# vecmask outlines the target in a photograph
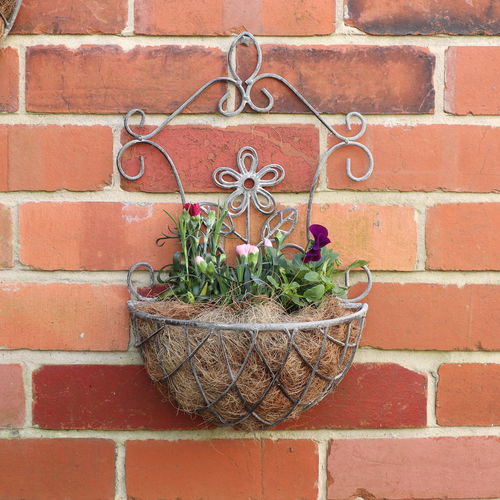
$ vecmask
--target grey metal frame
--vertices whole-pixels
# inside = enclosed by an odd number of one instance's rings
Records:
[[[140,294],[132,281],[133,272],[142,267],[148,270],[150,286],[154,285],[154,270],[148,263],[140,262],[130,268],[127,280],[130,292],[137,301],[128,301],[137,347],[144,347],[146,343],[158,341],[164,329],[173,326],[182,328],[190,354],[173,372],[163,374],[159,382],[167,381],[184,366],[189,364],[206,404],[196,413],[210,412],[213,422],[221,426],[236,425],[253,415],[265,428],[275,425],[282,421],[298,407],[305,409],[316,403],[338,385],[350,367],[359,344],[368,306],[357,303],[369,294],[372,284],[372,276],[367,266],[361,266],[367,277],[366,289],[357,297],[344,300],[345,306],[355,312],[340,318],[304,323],[245,324],[204,323],[190,320],[178,320],[143,312],[138,307],[142,302],[157,300]],[[224,82],[233,86],[239,94],[241,103],[233,112],[224,108],[230,96],[229,88],[218,103],[218,112],[225,117],[232,117],[241,113],[247,106],[257,113],[270,112],[274,105],[274,98],[266,88],[260,89],[269,102],[262,108],[253,102],[251,93],[254,85],[264,78],[276,80],[289,89],[327,129],[339,142],[328,149],[321,157],[316,168],[309,193],[306,228],[310,225],[314,194],[322,171],[329,157],[336,151],[347,146],[361,148],[367,159],[366,172],[361,176],[353,175],[350,158],[346,160],[346,171],[349,178],[359,182],[367,179],[373,171],[373,156],[369,149],[359,141],[366,131],[366,121],[359,112],[350,112],[345,117],[346,128],[351,131],[354,120],[360,124],[360,130],[351,136],[343,135],[330,126],[324,117],[283,77],[270,73],[259,74],[262,62],[262,49],[252,34],[243,31],[230,45],[227,60],[231,76],[214,78],[201,87],[150,133],[142,134],[134,129],[145,126],[146,115],[143,110],[133,109],[124,116],[124,127],[132,139],[122,146],[117,156],[117,167],[123,177],[131,181],[140,179],[145,171],[144,156],[139,156],[139,172],[135,175],[126,174],[122,166],[122,157],[127,150],[139,144],[147,144],[161,153],[175,178],[182,203],[186,202],[185,192],[178,172],[172,159],[164,148],[152,139],[200,95],[215,83]],[[237,154],[237,169],[219,167],[213,173],[213,181],[219,187],[232,191],[225,203],[228,213],[228,222],[223,232],[226,237],[231,234],[246,243],[250,243],[251,213],[252,207],[262,214],[268,215],[260,233],[260,242],[254,242],[261,246],[266,238],[271,239],[279,231],[286,239],[296,227],[298,214],[295,208],[276,209],[276,200],[265,188],[276,185],[284,179],[285,169],[276,163],[259,168],[257,151],[252,146],[244,146]],[[216,336],[224,353],[226,348],[222,334],[225,331],[250,333],[252,339],[245,359],[238,373],[233,373],[226,358],[228,374],[231,381],[226,390],[214,401],[209,401],[199,380],[193,358],[211,336]],[[256,353],[263,361],[272,378],[272,382],[256,405],[249,405],[239,391],[237,383],[251,353]],[[309,367],[312,373],[299,399],[294,399],[279,382],[279,374],[292,351],[296,352]],[[272,371],[258,347],[257,337],[260,331],[283,331],[288,339],[288,348],[281,367],[276,373]],[[270,423],[258,415],[258,407],[275,384],[279,387],[292,404],[290,411],[281,419]],[[293,339],[298,331],[319,331],[322,335],[321,351],[315,364],[311,365],[303,356]],[[234,64],[236,48],[239,44],[254,45],[257,52],[257,63],[251,76],[244,81],[238,75]],[[247,411],[246,416],[238,420],[227,420],[216,411],[217,401],[231,390],[236,390]],[[327,342],[332,342],[342,349],[338,374],[331,378],[321,374],[318,369]],[[315,401],[304,404],[303,399],[316,376],[328,381],[325,390]],[[190,347],[189,332],[193,328],[207,331],[200,343]],[[347,338],[343,341],[335,338],[330,331],[340,324],[348,325]],[[142,320],[154,325],[153,333],[146,338],[142,338],[137,325]],[[246,234],[239,234],[235,229],[233,219],[245,215],[246,223]],[[200,204],[205,212],[214,207],[213,203],[208,202]],[[299,245],[288,243],[284,246],[304,251]],[[350,270],[345,275],[346,285],[349,286]],[[134,126],[131,121],[139,116],[139,124]]]
[[[4,31],[1,38],[5,38],[10,32],[14,24],[20,9],[22,2],[22,0],[16,0],[16,2],[15,6],[11,15],[7,19],[0,11],[0,18],[3,20],[4,24]]]

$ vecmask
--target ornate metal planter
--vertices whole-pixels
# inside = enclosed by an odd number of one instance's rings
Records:
[[[11,30],[17,17],[20,8],[23,0],[0,0],[0,38],[7,36]]]
[[[343,301],[344,312],[341,317],[321,320],[263,324],[229,324],[170,318],[147,310],[144,306],[156,299],[142,296],[132,283],[132,273],[142,266],[150,272],[150,284],[154,286],[154,271],[148,263],[137,263],[130,269],[128,279],[129,289],[136,300],[128,302],[136,345],[141,348],[150,375],[161,391],[185,411],[199,414],[212,423],[222,426],[236,426],[247,429],[271,427],[317,403],[340,383],[350,367],[359,344],[368,306],[359,302],[370,292],[372,275],[367,267],[362,267],[369,280],[365,290],[359,297]],[[151,132],[143,135],[139,130],[145,125],[146,113],[134,108],[125,117],[125,128],[132,138],[119,152],[116,163],[122,176],[131,181],[141,178],[145,170],[144,157],[139,157],[140,167],[137,175],[127,174],[121,165],[124,152],[138,144],[147,144],[161,153],[176,180],[182,203],[186,202],[183,185],[174,163],[166,150],[152,139],[197,97],[216,82],[225,82],[235,88],[241,102],[235,111],[224,108],[230,96],[229,90],[218,102],[218,113],[227,117],[238,115],[248,106],[255,112],[264,113],[273,109],[274,97],[265,89],[261,89],[269,104],[261,108],[252,101],[252,89],[255,83],[266,78],[277,80],[291,91],[339,141],[328,149],[319,160],[310,189],[305,226],[310,226],[314,194],[323,168],[332,153],[346,146],[359,148],[365,153],[367,161],[366,173],[358,177],[352,173],[349,159],[346,164],[347,175],[353,180],[362,181],[369,177],[373,169],[373,158],[368,148],[359,141],[366,129],[365,119],[360,113],[352,112],[346,115],[345,122],[348,131],[355,120],[361,125],[359,131],[351,136],[343,135],[330,126],[315,108],[287,81],[279,75],[267,73],[259,74],[262,60],[261,48],[252,34],[244,32],[234,40],[228,54],[228,63],[231,76],[213,79],[205,84]],[[282,182],[287,168],[276,164],[259,166],[258,152],[249,145],[237,152],[237,168],[220,167],[213,172],[213,181],[218,186],[232,191],[225,203],[229,214],[223,234],[250,243],[253,214],[266,217],[260,231],[258,245],[280,233],[286,238],[292,233],[299,221],[298,211],[294,208],[277,209],[277,202],[267,188]],[[257,64],[251,76],[243,81],[238,77],[233,61],[238,44],[254,44],[257,52]],[[216,385],[206,373],[206,365],[216,360],[219,375]],[[240,215],[244,220],[244,231],[235,222]],[[304,250],[294,242],[284,246],[296,250]],[[202,210],[207,211],[215,204],[201,203]],[[252,379],[260,379],[258,391],[252,386]],[[136,115],[141,120],[137,127],[130,123]]]

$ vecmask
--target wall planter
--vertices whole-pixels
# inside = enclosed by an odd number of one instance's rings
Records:
[[[367,287],[360,296],[350,299],[345,298],[322,315],[306,315],[300,312],[284,321],[247,321],[252,315],[242,314],[242,321],[224,322],[212,314],[208,320],[201,317],[178,317],[156,298],[136,289],[132,281],[133,271],[145,267],[150,275],[150,286],[155,286],[155,272],[148,263],[142,262],[131,267],[128,277],[129,288],[135,300],[128,302],[136,345],[141,348],[148,372],[162,393],[184,411],[198,414],[217,426],[234,426],[244,429],[268,428],[298,414],[317,403],[339,384],[351,366],[360,341],[368,306],[360,302],[371,290],[371,276],[367,265],[360,265],[368,278]],[[176,181],[182,204],[186,203],[184,188],[174,163],[166,150],[154,141],[154,137],[196,98],[216,82],[225,82],[234,88],[240,100],[235,110],[225,108],[231,95],[229,91],[218,102],[218,112],[225,117],[236,116],[247,107],[258,113],[271,112],[275,99],[266,89],[262,89],[268,104],[261,108],[252,101],[252,89],[255,83],[265,78],[277,80],[287,87],[339,141],[319,158],[309,194],[305,228],[311,228],[311,215],[315,191],[323,168],[331,154],[346,146],[359,148],[366,154],[367,172],[361,176],[353,175],[349,159],[346,166],[348,176],[355,181],[363,181],[369,177],[373,169],[373,158],[368,148],[359,141],[366,129],[365,119],[360,113],[352,112],[346,115],[345,122],[349,132],[354,122],[360,125],[358,132],[346,137],[330,126],[320,114],[292,85],[279,75],[267,73],[259,74],[262,60],[261,48],[252,34],[244,32],[233,41],[228,54],[228,63],[231,75],[209,81],[152,131],[144,135],[140,133],[147,115],[141,110],[133,109],[125,117],[125,128],[132,139],[121,148],[117,158],[118,170],[128,180],[138,180],[145,171],[144,157],[140,157],[140,169],[136,175],[127,174],[122,167],[123,153],[138,144],[146,144],[160,152]],[[285,241],[299,222],[299,212],[294,208],[278,209],[276,201],[267,188],[281,182],[286,174],[286,165],[259,165],[258,152],[249,144],[236,152],[236,167],[220,167],[213,172],[213,181],[218,187],[230,191],[224,207],[227,212],[222,231],[222,240],[231,236],[246,244],[252,243],[251,226],[264,219],[257,241],[253,241],[258,247],[278,236],[288,251],[305,252],[306,248]],[[244,81],[238,75],[233,61],[239,44],[254,45],[257,55],[257,63],[251,76]],[[205,202],[198,205],[202,216],[217,208],[214,203]],[[345,274],[346,287],[349,285],[350,268]],[[135,126],[130,122],[138,116],[140,123]]]
[[[0,0],[0,38],[5,37],[9,34],[13,26],[21,6],[22,0]]]

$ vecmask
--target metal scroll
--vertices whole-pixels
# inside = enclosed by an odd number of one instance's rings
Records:
[[[307,99],[289,82],[281,76],[273,73],[260,73],[262,62],[262,50],[256,39],[251,33],[243,32],[235,38],[230,47],[227,57],[229,76],[221,76],[208,81],[149,133],[140,133],[146,122],[146,113],[140,109],[133,109],[125,115],[124,126],[131,139],[121,147],[117,157],[117,166],[120,173],[126,180],[135,181],[142,177],[146,169],[144,157],[139,155],[139,172],[133,176],[125,172],[122,163],[124,153],[137,145],[147,145],[156,150],[162,155],[176,182],[182,203],[186,202],[184,187],[174,162],[165,148],[154,141],[155,136],[174,120],[180,114],[199,96],[216,83],[221,82],[228,84],[227,92],[218,100],[217,111],[225,117],[233,117],[243,112],[247,107],[258,113],[267,113],[273,109],[275,101],[273,96],[265,87],[260,92],[266,97],[266,104],[260,107],[252,100],[252,90],[256,83],[264,79],[275,80],[292,92],[305,106],[338,141],[321,156],[317,165],[309,191],[306,223],[306,230],[310,225],[314,194],[322,171],[331,155],[337,151],[348,146],[362,151],[366,159],[364,174],[359,176],[354,174],[351,167],[351,159],[346,159],[346,173],[351,180],[359,182],[367,179],[372,174],[374,163],[372,154],[367,146],[359,142],[366,130],[366,119],[359,113],[354,111],[345,115],[345,128],[350,131],[356,122],[360,129],[351,135],[345,135],[334,129]],[[246,243],[250,242],[252,218],[252,209],[268,216],[261,229],[259,242],[253,242],[260,245],[265,238],[273,238],[278,230],[285,238],[296,228],[298,214],[296,208],[287,208],[278,210],[276,200],[268,188],[281,182],[285,176],[285,168],[279,164],[260,165],[257,151],[251,146],[244,146],[237,154],[236,168],[224,167],[217,168],[213,173],[212,179],[216,185],[231,192],[225,202],[229,221],[225,236],[232,234]],[[257,57],[256,65],[251,75],[245,80],[239,77],[235,63],[235,52],[239,44],[255,46]],[[227,107],[231,96],[230,85],[234,88],[239,97],[236,109],[231,110]],[[233,219],[240,216],[245,216],[245,233],[236,232]],[[367,267],[362,267],[368,278],[367,288],[359,297],[349,300],[358,301],[365,297],[371,288],[371,274]],[[290,243],[286,246],[301,250],[300,246]],[[142,298],[137,291],[132,288],[134,296]],[[134,126],[132,122],[138,118],[140,122]],[[204,203],[205,209],[209,209],[210,203]]]

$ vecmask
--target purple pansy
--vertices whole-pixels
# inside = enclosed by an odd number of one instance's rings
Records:
[[[313,261],[319,261],[321,258],[321,249],[329,243],[330,243],[330,239],[328,237],[328,228],[318,224],[314,224],[309,227],[309,232],[313,235],[314,239],[314,243],[312,247],[307,251],[302,260],[306,263]]]

